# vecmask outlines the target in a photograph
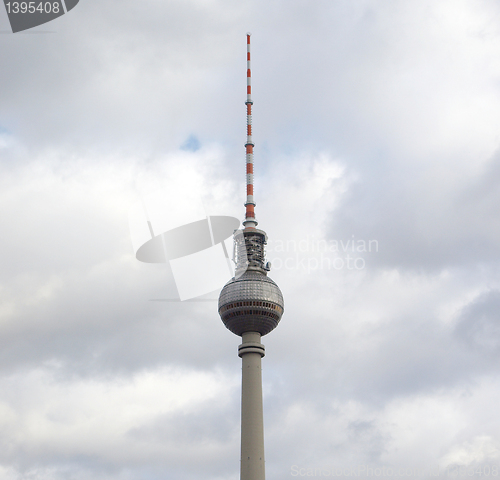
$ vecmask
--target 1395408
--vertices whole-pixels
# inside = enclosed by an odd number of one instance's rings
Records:
[[[30,2],[9,2],[5,4],[7,9],[7,13],[20,13],[24,14],[29,13],[60,13],[60,3],[58,2],[28,1]]]

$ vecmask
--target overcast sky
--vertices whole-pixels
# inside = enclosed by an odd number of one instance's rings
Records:
[[[438,470],[443,478],[460,464],[476,475],[497,472],[500,461],[500,148],[500,4],[497,0],[142,0],[83,0],[67,15],[23,33],[12,34],[4,8],[0,12],[0,480],[237,480],[239,475],[241,361],[236,354],[241,339],[225,329],[217,313],[217,290],[196,301],[152,301],[179,298],[170,267],[136,261],[128,215],[135,204],[152,192],[173,191],[176,200],[163,205],[165,216],[182,215],[195,191],[213,213],[244,218],[246,31],[252,32],[256,212],[260,227],[269,234],[268,258],[274,266],[270,274],[285,295],[285,313],[277,329],[264,338],[263,379],[267,478],[281,480],[336,469],[383,468],[418,470]]]

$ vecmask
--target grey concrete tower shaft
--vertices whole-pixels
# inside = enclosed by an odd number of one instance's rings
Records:
[[[265,349],[260,340],[260,333],[252,332],[242,333],[242,343],[239,347],[238,354],[242,359],[242,398],[241,421],[241,457],[240,480],[265,480],[264,438],[263,417],[262,386],[261,359],[265,354]]]

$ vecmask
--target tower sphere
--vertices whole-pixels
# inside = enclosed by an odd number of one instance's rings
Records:
[[[220,294],[218,303],[220,316],[226,327],[235,334],[240,336],[247,332],[258,332],[262,336],[272,331],[278,325],[284,310],[284,303],[282,294],[277,284],[266,275],[254,270],[248,270],[240,276],[232,278],[223,288]]]

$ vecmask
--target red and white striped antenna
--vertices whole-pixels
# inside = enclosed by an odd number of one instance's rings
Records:
[[[251,98],[251,71],[250,48],[250,39],[251,33],[247,32],[247,99],[245,103],[247,107],[247,141],[245,145],[246,151],[246,171],[247,197],[245,205],[246,209],[245,219],[243,225],[247,228],[255,228],[258,223],[255,218],[255,214],[254,210],[255,204],[253,194],[253,176],[254,172],[253,167],[253,150],[254,144],[252,140],[252,108],[253,102]]]

